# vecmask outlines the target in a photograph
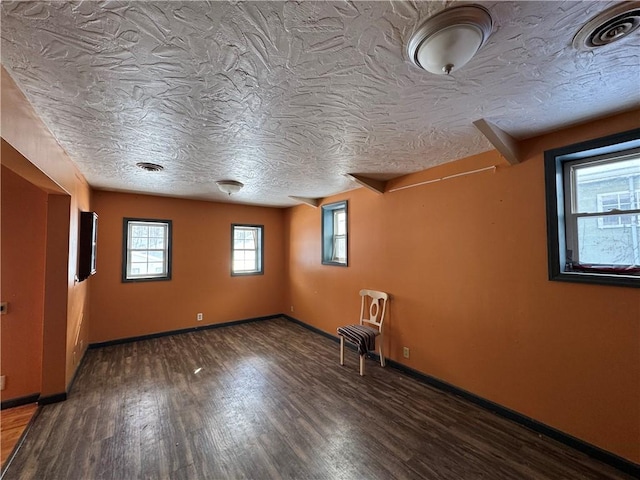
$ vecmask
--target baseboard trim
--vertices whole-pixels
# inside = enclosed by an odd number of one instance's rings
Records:
[[[25,428],[13,449],[3,465],[0,474],[0,479],[3,478],[10,465],[24,442],[28,433],[32,427],[36,419],[40,415],[41,408],[38,406],[35,411],[29,422]]]
[[[386,358],[386,364],[423,383],[427,384],[445,392],[453,394],[509,420],[513,421],[535,432],[546,436],[630,475],[640,478],[640,465],[572,436],[557,429],[496,403],[432,376],[423,373],[396,361]],[[290,316],[283,313],[282,317],[288,320],[323,336],[339,342],[339,338]],[[368,355],[379,362],[379,355],[372,352]]]
[[[0,410],[3,410],[29,404],[36,403],[40,396],[39,392],[25,396],[16,398],[3,401],[0,404]]]
[[[221,328],[259,321],[269,320],[282,317],[282,314],[273,314],[275,315],[264,316],[214,324],[193,327],[138,336],[119,339],[102,342],[98,342],[89,344],[88,349],[94,349],[123,344],[152,339],[195,332],[197,331]]]
[[[300,320],[286,314],[282,314],[281,316],[292,322],[297,324],[313,332],[321,335],[327,338],[339,343],[339,337],[330,334],[324,331],[301,321]]]
[[[67,392],[59,393],[45,396],[41,396],[38,400],[38,405],[42,406],[60,402],[67,400]]]

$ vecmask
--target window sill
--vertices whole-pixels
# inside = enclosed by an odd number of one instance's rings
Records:
[[[634,275],[629,275],[583,272],[562,272],[548,278],[553,281],[577,283],[593,284],[615,286],[619,286],[636,288],[640,288],[640,276]]]
[[[161,277],[139,278],[133,278],[129,279],[125,278],[122,279],[122,283],[136,283],[145,282],[166,281],[170,281],[172,277],[168,277],[164,276],[166,277]]]
[[[347,267],[349,265],[345,262],[340,262],[326,261],[322,261],[323,266],[324,265],[335,266]]]

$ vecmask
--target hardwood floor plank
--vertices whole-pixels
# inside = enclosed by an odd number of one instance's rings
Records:
[[[345,368],[339,365],[337,344],[282,318],[88,350],[68,401],[44,407],[6,474],[5,479],[334,479],[550,479],[621,480],[629,477],[580,453],[449,394],[420,383],[398,371],[367,360],[367,377],[358,376],[358,356],[347,354]]]
[[[37,404],[34,403],[11,408],[0,411],[0,465],[4,468],[5,464],[8,460],[30,422],[37,410]]]

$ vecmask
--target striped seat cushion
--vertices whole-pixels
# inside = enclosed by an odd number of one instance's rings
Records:
[[[340,327],[337,330],[338,335],[343,336],[345,340],[353,344],[357,345],[359,355],[364,355],[369,351],[375,350],[375,338],[380,332],[374,328],[362,325],[351,325]]]

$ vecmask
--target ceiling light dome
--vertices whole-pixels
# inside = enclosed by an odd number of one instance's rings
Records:
[[[242,189],[244,185],[240,182],[232,180],[221,180],[216,182],[216,184],[220,190],[224,193],[230,195],[238,193]]]
[[[414,64],[423,69],[435,74],[449,74],[464,66],[486,42],[493,30],[493,21],[488,9],[478,5],[464,5],[447,9],[427,19],[413,34],[408,44],[407,49],[409,57]]]

